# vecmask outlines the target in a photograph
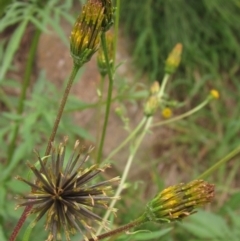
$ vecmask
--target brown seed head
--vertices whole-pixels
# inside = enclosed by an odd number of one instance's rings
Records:
[[[108,209],[108,203],[113,198],[108,196],[112,191],[112,183],[120,179],[116,178],[92,184],[87,184],[100,173],[110,166],[107,165],[100,168],[95,164],[87,168],[82,167],[89,158],[89,153],[92,149],[91,147],[83,158],[82,155],[82,149],[79,144],[79,140],[75,143],[74,150],[68,161],[65,161],[65,154],[66,140],[58,146],[52,146],[51,155],[50,160],[45,163],[41,157],[37,154],[38,160],[42,170],[38,170],[34,165],[28,164],[29,167],[36,176],[37,181],[32,183],[18,176],[17,179],[24,182],[30,186],[32,190],[29,194],[18,198],[24,200],[18,206],[34,205],[31,213],[37,214],[34,225],[46,214],[46,228],[49,232],[47,241],[61,239],[62,230],[65,234],[67,241],[70,241],[70,234],[81,232],[86,241],[89,233],[95,240],[94,230],[91,226],[91,221],[99,224],[102,222],[102,218],[93,212],[93,208],[99,208]],[[113,209],[112,211],[117,211]]]

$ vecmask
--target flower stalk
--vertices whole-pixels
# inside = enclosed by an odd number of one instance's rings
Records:
[[[108,76],[109,82],[107,96],[106,108],[105,113],[103,128],[98,151],[97,158],[97,163],[98,165],[101,161],[103,149],[104,144],[105,140],[106,133],[109,116],[112,98],[113,82],[113,73],[112,69],[110,65],[107,49],[106,35],[104,32],[101,36],[102,50],[103,48],[104,55],[106,62]]]

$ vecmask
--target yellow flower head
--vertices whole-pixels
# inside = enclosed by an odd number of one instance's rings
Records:
[[[196,212],[196,208],[204,205],[212,201],[214,194],[214,185],[208,183],[202,180],[195,180],[191,182],[186,184],[182,183],[174,186],[169,187],[165,189],[161,192],[155,196],[155,198],[148,203],[146,209],[145,214],[145,221],[152,221],[161,223],[166,222],[170,222],[183,219],[183,218],[188,216]]]
[[[78,17],[76,22],[71,33],[70,40],[70,46],[71,54],[73,58],[75,64],[81,66],[85,63],[89,61],[93,54],[97,51],[99,44],[100,40],[100,36],[102,32],[102,24],[104,16],[104,8],[101,2],[94,0],[88,0],[86,4],[83,7],[81,15]]]
[[[162,116],[167,119],[168,117],[169,119],[172,115],[173,114],[171,109],[167,107],[163,109],[162,112]]]
[[[213,88],[210,92],[211,97],[215,99],[219,99],[220,97],[220,95],[218,91],[214,89]]]

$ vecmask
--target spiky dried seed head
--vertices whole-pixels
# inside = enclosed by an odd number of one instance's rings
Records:
[[[91,221],[99,224],[102,223],[102,218],[92,211],[96,208],[108,209],[108,203],[113,198],[109,196],[112,192],[112,183],[118,181],[118,177],[109,180],[103,181],[93,184],[87,184],[93,179],[110,166],[107,165],[100,167],[93,165],[87,168],[82,167],[89,158],[89,154],[92,149],[91,147],[84,157],[82,153],[82,148],[77,140],[75,143],[73,152],[67,162],[65,160],[65,154],[67,138],[57,146],[52,144],[51,155],[45,163],[38,153],[37,156],[41,169],[39,170],[33,165],[28,163],[29,167],[38,179],[33,183],[18,176],[17,179],[24,182],[30,186],[32,190],[29,194],[18,198],[25,201],[21,202],[18,206],[34,205],[30,213],[38,214],[34,221],[34,225],[46,214],[46,223],[45,227],[49,232],[47,241],[57,240],[61,239],[62,232],[64,232],[67,240],[70,241],[70,235],[79,231],[83,236],[85,240],[88,240],[89,233],[95,240],[94,228],[91,225]],[[115,212],[117,210],[113,209],[111,211]],[[104,224],[106,229],[107,224]]]

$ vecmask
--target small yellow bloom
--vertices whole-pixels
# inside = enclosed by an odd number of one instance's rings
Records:
[[[218,91],[214,89],[213,88],[210,92],[211,97],[215,99],[219,99],[220,97],[220,95]]]
[[[163,109],[162,112],[162,116],[167,119],[168,117],[169,119],[172,115],[173,114],[171,109],[167,107]]]
[[[173,74],[175,72],[179,65],[181,60],[182,49],[183,47],[181,43],[177,43],[179,44],[176,44],[172,51],[170,53],[166,61],[165,66],[165,72],[169,74]]]

